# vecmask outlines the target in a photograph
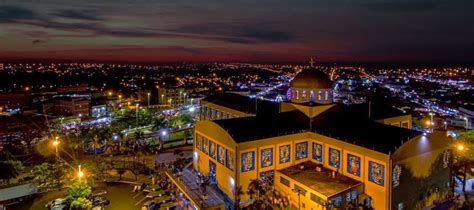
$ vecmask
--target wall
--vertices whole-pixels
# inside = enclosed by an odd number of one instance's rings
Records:
[[[405,144],[395,152],[393,156],[394,160],[393,167],[394,174],[392,180],[392,209],[397,210],[403,206],[403,209],[422,209],[423,207],[432,205],[433,201],[441,199],[450,191],[449,183],[450,181],[450,172],[452,157],[449,147],[451,142],[446,136],[440,133],[437,133],[426,136],[422,136],[411,140]]]

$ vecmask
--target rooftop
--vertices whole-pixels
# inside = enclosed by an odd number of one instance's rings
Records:
[[[312,126],[310,118],[298,111],[294,111],[286,112],[270,115],[228,119],[213,121],[227,131],[237,143],[247,142],[262,139],[299,133],[312,131],[319,134],[384,153],[389,154],[402,144],[401,143],[421,134],[420,132],[379,123],[369,119],[367,113],[360,113],[361,108],[350,106],[340,105],[336,105],[312,119]]]
[[[229,93],[224,93],[220,94],[217,94],[209,96],[201,100],[203,101],[230,108],[238,111],[250,114],[256,114],[258,109],[259,114],[263,114],[269,112],[278,112],[278,103],[262,100],[258,100],[257,107],[255,100],[257,99],[237,94]]]
[[[289,167],[277,171],[311,189],[328,197],[338,194],[347,190],[358,186],[363,183],[356,180],[343,175],[339,173],[336,173],[335,177],[332,177],[333,170],[325,168],[320,164],[314,163],[310,161],[308,161]],[[317,167],[321,167],[321,171],[316,170]]]

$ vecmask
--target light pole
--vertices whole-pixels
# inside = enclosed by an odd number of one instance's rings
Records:
[[[151,93],[147,93],[148,105],[148,109],[150,105],[150,99]]]
[[[78,174],[77,175],[80,180],[84,175],[83,171],[81,169],[81,165],[78,165]]]
[[[59,157],[58,148],[58,146],[60,142],[59,143],[59,138],[60,137],[56,136],[53,142],[52,143],[52,144],[55,148],[55,154],[57,158]]]
[[[161,103],[164,104],[165,104],[164,101],[164,94],[161,94]]]
[[[58,184],[58,186],[60,182],[59,171],[59,162],[60,158],[59,156],[58,147],[60,143],[59,138],[60,137],[56,136],[52,143],[52,144],[55,148],[55,152],[56,160],[55,164],[56,166],[56,173]]]
[[[136,128],[138,128],[138,113],[139,105],[137,102],[136,107]]]
[[[434,113],[432,112],[429,113],[430,117],[430,129],[432,133],[434,129],[434,124],[433,119]]]
[[[467,131],[468,127],[468,118],[466,117],[462,118],[464,119],[466,123],[465,124],[465,128]]]

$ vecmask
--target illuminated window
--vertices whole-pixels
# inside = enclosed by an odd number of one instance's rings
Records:
[[[302,100],[305,101],[306,101],[306,90],[303,90],[302,93]]]
[[[314,92],[312,89],[310,92],[310,102],[314,102]]]
[[[322,92],[320,89],[318,92],[318,101],[321,101],[322,97]]]

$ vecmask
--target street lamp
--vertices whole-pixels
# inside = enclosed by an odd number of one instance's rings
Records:
[[[84,175],[84,173],[81,169],[81,165],[78,165],[78,174],[77,175],[80,180]]]
[[[462,118],[464,119],[466,123],[465,124],[465,128],[467,131],[468,127],[468,118],[466,117]]]
[[[148,108],[150,105],[150,99],[151,93],[147,93],[148,104]]]
[[[164,94],[161,94],[161,103],[164,104]]]
[[[434,124],[433,119],[434,113],[432,112],[429,113],[430,119],[430,125],[431,131],[432,133],[434,129],[433,128]]]
[[[58,150],[58,146],[60,143],[59,138],[60,137],[56,136],[53,142],[52,143],[52,144],[55,148],[56,157],[57,156],[59,155]]]
[[[139,105],[137,102],[136,107],[136,128],[138,128],[138,113]]]

